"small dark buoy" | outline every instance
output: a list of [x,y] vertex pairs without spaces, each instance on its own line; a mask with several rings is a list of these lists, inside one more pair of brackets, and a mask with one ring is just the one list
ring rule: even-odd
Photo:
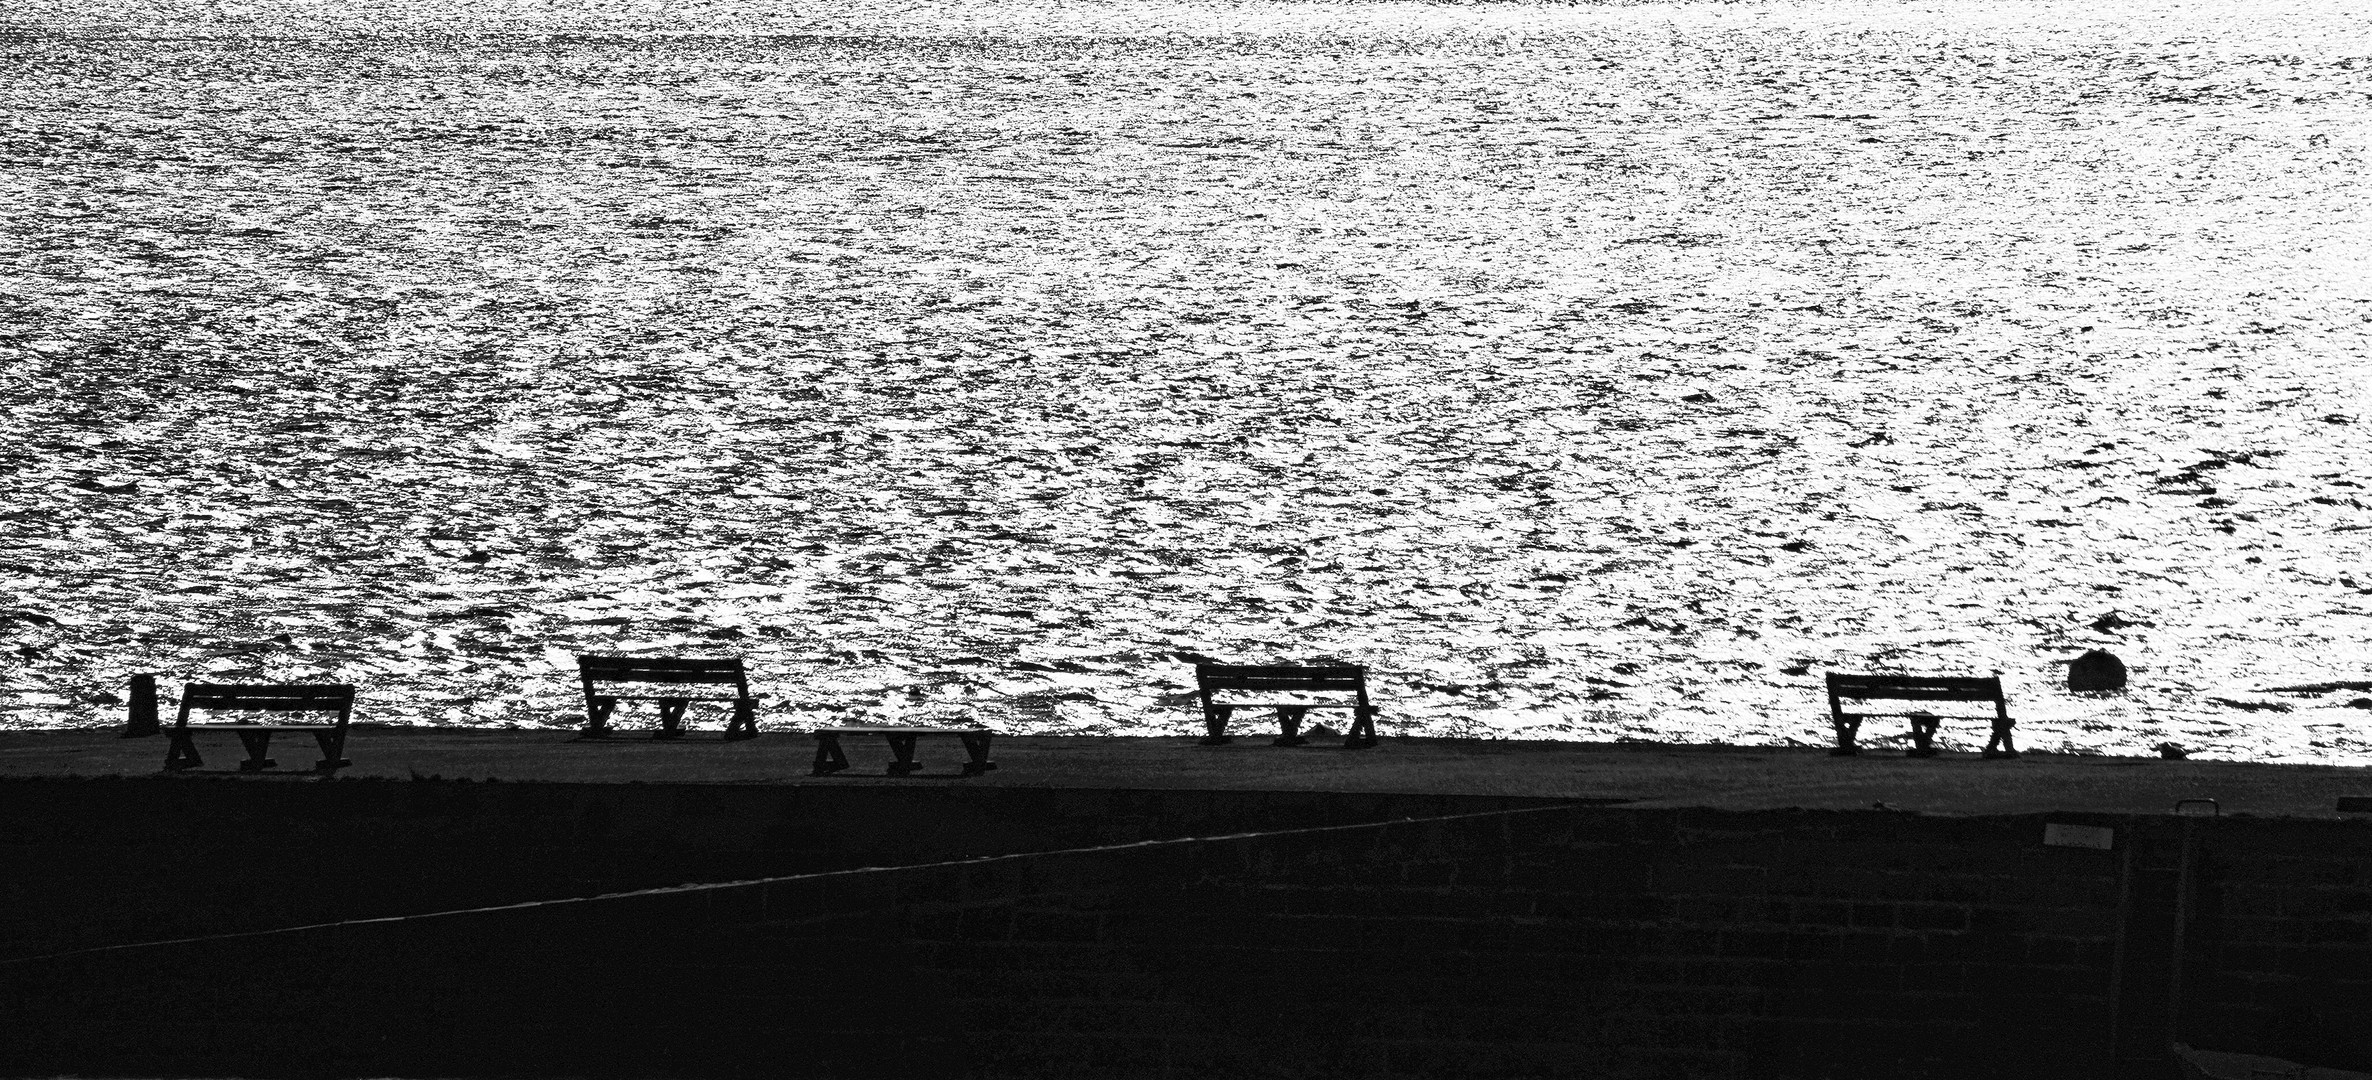
[[2118,657],[2104,650],[2092,649],[2070,662],[2067,683],[2069,690],[2077,692],[2092,692],[2122,690],[2127,686],[2128,676],[2126,666]]

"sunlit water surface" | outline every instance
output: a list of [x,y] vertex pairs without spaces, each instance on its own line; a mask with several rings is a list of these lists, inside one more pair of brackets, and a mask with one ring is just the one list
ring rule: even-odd
[[[572,653],[620,648],[750,656],[776,730],[842,718],[975,719],[1012,732],[1185,732],[1186,655],[1364,661],[1378,681],[1387,733],[1799,743],[1826,739],[1816,688],[1823,670],[2002,671],[2029,748],[2146,753],[2160,741],[2252,760],[2372,762],[2368,692],[2263,693],[2274,686],[2372,679],[2366,180],[2372,27],[2354,2],[1678,3],[589,2],[15,0],[0,31],[0,727],[106,723],[125,677],[354,680],[368,720],[512,727],[572,724]],[[2102,698],[2066,693],[2063,662],[2092,646],[2127,658],[2134,689]],[[1948,745],[1981,744],[1982,723],[1952,723]]]

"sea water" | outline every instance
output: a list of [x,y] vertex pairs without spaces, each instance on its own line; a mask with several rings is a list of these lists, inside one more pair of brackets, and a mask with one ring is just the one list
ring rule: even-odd
[[[1015,732],[1183,733],[1193,658],[1366,663],[1390,733],[1787,744],[1825,742],[1824,671],[2002,672],[2027,748],[2360,763],[2372,759],[2364,689],[2270,690],[2372,679],[2366,176],[2372,35],[2352,2],[1185,2],[428,2],[424,0],[18,0],[0,28],[0,726],[109,723],[126,678],[355,681],[363,720],[489,726],[572,724],[574,653],[639,650],[748,656],[775,730],[846,719],[977,721]],[[2125,694],[2066,693],[2064,661],[2106,647],[2133,670]],[[1945,745],[1981,744],[1982,721],[1958,721]]]

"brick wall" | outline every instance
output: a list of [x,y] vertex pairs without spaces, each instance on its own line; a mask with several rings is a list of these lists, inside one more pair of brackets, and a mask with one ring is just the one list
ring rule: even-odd
[[[2086,1077],[2147,1074],[2153,1038],[2364,1069],[2372,1020],[2372,828],[2359,823],[2054,816],[2118,829],[2115,851],[2044,847],[2042,817],[1951,819],[1892,813],[1653,811],[1552,807],[808,876],[0,965],[0,1071],[210,1072],[227,1075],[362,1074],[1413,1077]],[[316,1001],[335,1001],[343,1036],[298,1060],[305,1024],[286,1020]]]
[[1943,821],[1894,815],[1558,811],[1302,833],[1208,854],[1183,886],[1090,908],[1095,921],[1008,910],[946,941],[913,929],[984,1047],[975,1075],[1060,1075],[1068,1063],[1152,1055],[1144,1032],[1079,1023],[1082,1007],[1069,1007],[1064,1040],[1047,1041],[1043,1016],[1014,1000],[1011,970],[1080,969],[1094,955],[1120,956],[1173,999],[1170,1016],[1217,1014],[1214,1039],[1172,1029],[1159,1040],[1163,1063],[1198,1073],[1369,1076],[1974,1076],[2103,1075],[2110,959],[2118,921],[2118,863],[2107,853],[2041,847],[2039,820]]
[[2197,1045],[2242,1049],[2306,1062],[2372,1071],[2372,828],[2355,822],[2219,822],[2201,838],[2194,903],[2197,915],[2183,951],[2185,998],[2179,1022],[2183,1036]]
[[0,958],[103,945],[626,890],[1142,840],[1547,804],[1550,800],[1455,796],[977,787],[918,783],[773,786],[166,778],[79,780],[0,779],[0,911]]

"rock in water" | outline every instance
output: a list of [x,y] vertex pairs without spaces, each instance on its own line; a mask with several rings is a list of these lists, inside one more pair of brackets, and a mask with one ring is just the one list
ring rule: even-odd
[[2071,691],[2088,692],[2121,690],[2126,687],[2128,679],[2126,666],[2118,657],[2104,650],[2092,649],[2070,662],[2068,674],[2068,687]]

